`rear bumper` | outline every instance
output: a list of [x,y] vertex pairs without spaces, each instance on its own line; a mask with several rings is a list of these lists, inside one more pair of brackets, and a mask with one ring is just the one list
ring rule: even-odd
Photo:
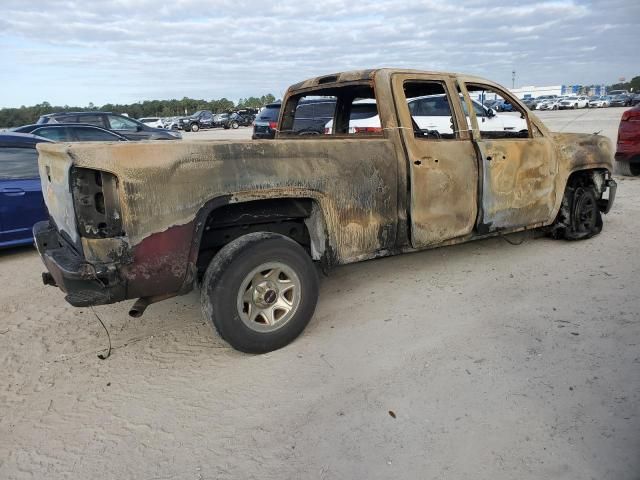
[[49,221],[43,221],[35,224],[33,230],[35,244],[45,266],[48,271],[43,273],[43,283],[59,287],[66,294],[65,300],[73,306],[82,307],[112,303],[126,299],[126,289],[119,277],[115,264],[94,264],[90,263],[61,237],[56,228]]

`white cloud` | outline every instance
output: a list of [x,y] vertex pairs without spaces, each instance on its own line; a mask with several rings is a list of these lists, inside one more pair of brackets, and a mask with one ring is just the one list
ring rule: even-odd
[[0,53],[4,64],[12,67],[1,71],[0,107],[46,101],[65,104],[120,102],[188,96],[204,98],[233,98],[270,92],[280,95],[288,84],[313,76],[353,68],[393,66],[468,72],[510,84],[511,70],[516,69],[520,83],[541,84],[612,82],[620,76],[632,76],[640,63],[636,27],[629,19],[640,18],[640,5],[636,0],[546,1],[522,5],[516,2],[469,0],[455,3],[433,0],[346,2],[336,0],[276,2],[213,0],[175,0],[165,3],[155,0],[96,2],[77,1],[3,0],[3,15],[0,19]]

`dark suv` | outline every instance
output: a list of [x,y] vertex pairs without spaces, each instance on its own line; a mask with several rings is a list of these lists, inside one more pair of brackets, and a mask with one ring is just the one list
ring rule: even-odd
[[94,125],[114,131],[130,140],[173,140],[180,139],[181,135],[179,132],[151,127],[126,116],[109,112],[90,111],[88,112],[63,112],[44,115],[38,119],[37,124],[62,123],[78,123]]
[[222,124],[223,128],[228,129],[236,129],[240,126],[251,126],[254,120],[254,115],[248,112],[235,112],[230,115]]
[[258,114],[255,119],[254,124],[252,139],[271,139],[275,138],[279,114],[281,105],[280,101],[275,103],[267,104]]
[[214,115],[211,111],[207,110],[198,110],[193,114],[187,117],[180,118],[178,122],[178,128],[187,131],[197,132],[201,129],[212,128],[214,120]]

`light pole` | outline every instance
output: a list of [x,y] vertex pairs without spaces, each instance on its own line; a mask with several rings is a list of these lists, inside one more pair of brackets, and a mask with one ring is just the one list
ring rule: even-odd
[[516,88],[515,87],[516,71],[514,70],[516,69],[512,70],[512,89]]

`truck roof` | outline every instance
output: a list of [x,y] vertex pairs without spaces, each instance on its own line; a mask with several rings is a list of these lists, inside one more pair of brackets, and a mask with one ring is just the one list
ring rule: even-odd
[[289,87],[289,91],[318,87],[324,85],[331,86],[335,86],[342,83],[354,82],[372,80],[376,75],[383,74],[390,76],[397,73],[414,74],[432,74],[449,77],[460,76],[469,81],[480,81],[487,84],[495,85],[495,83],[486,79],[462,73],[434,71],[426,71],[414,69],[398,68],[390,68],[386,67],[384,68],[356,70],[341,72],[315,77],[296,83]]

